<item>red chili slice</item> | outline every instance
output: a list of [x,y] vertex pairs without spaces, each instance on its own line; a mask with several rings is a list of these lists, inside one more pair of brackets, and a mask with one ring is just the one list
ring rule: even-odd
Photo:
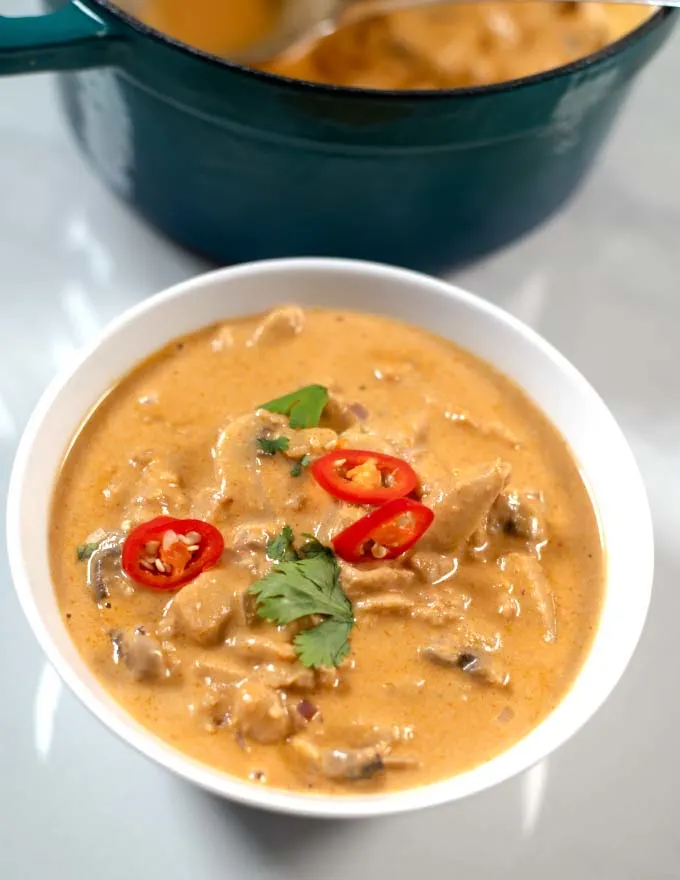
[[349,563],[394,559],[407,551],[423,536],[434,520],[434,512],[424,505],[409,498],[399,498],[388,502],[359,520],[338,534],[332,541],[336,553]]
[[138,526],[128,535],[123,545],[122,556],[122,569],[138,584],[155,589],[166,590],[175,590],[187,584],[205,570],[215,565],[220,558],[224,549],[224,540],[218,529],[206,522],[194,519],[178,519],[166,516],[161,516]]
[[317,482],[328,492],[335,497],[355,504],[382,504],[388,501],[408,495],[418,486],[418,477],[410,465],[403,460],[392,456],[367,450],[353,449],[338,449],[323,456],[311,465],[310,470]]

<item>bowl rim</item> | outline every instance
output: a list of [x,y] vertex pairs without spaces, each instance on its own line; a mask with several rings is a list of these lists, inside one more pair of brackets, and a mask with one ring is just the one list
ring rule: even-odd
[[403,90],[361,88],[306,81],[248,67],[209,52],[196,48],[149,25],[118,6],[111,0],[84,0],[89,5],[99,6],[137,32],[185,55],[205,62],[217,69],[226,69],[240,76],[294,91],[340,96],[341,98],[384,100],[388,102],[410,100],[436,102],[452,98],[472,98],[514,91],[584,71],[623,51],[630,45],[661,25],[668,18],[673,19],[680,11],[672,7],[660,7],[632,30],[598,50],[566,64],[533,74],[493,84],[443,89]]
[[[245,805],[283,813],[320,818],[352,818],[391,815],[446,803],[485,790],[526,770],[552,753],[586,723],[609,696],[629,663],[642,632],[651,595],[654,555],[651,512],[642,478],[626,439],[602,399],[577,369],[538,333],[498,306],[446,282],[410,270],[369,262],[330,258],[297,258],[260,261],[205,273],[168,288],[122,312],[82,352],[75,362],[52,380],[31,415],[21,439],[12,470],[7,498],[7,545],[12,579],[22,608],[45,655],[67,685],[92,714],[130,746],[181,777],[209,791]],[[24,485],[31,468],[31,454],[47,419],[65,394],[72,379],[84,371],[102,346],[149,313],[171,302],[243,277],[260,277],[298,271],[353,273],[407,283],[445,301],[451,299],[501,325],[550,362],[589,405],[598,409],[626,464],[625,484],[633,509],[625,520],[635,523],[637,567],[641,582],[637,599],[637,613],[629,627],[616,666],[603,671],[606,685],[587,695],[586,706],[561,730],[562,708],[570,693],[565,694],[557,707],[522,739],[487,762],[461,774],[426,785],[385,794],[351,795],[304,794],[265,788],[213,768],[177,750],[135,721],[101,686],[95,694],[97,681],[82,659],[78,661],[94,686],[85,681],[64,655],[53,636],[36,599],[22,551],[22,512],[24,508]],[[584,676],[599,638],[604,610],[610,600],[609,566],[603,608],[593,641],[571,688]],[[541,748],[534,748],[534,734],[551,724]],[[607,532],[603,526],[605,553],[610,551]],[[598,495],[593,492],[593,502],[598,510]],[[58,607],[52,588],[51,593],[54,608]],[[133,357],[130,369],[141,360]],[[389,310],[381,309],[375,313],[390,314]],[[583,477],[590,488],[587,470]]]

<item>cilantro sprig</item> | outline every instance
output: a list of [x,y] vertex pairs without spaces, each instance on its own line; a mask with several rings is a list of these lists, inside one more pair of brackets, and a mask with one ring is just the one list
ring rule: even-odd
[[261,437],[257,438],[258,451],[263,455],[272,456],[279,452],[285,452],[289,447],[290,441],[288,437],[280,436],[275,438]]
[[320,615],[325,618],[321,623],[304,630],[294,638],[295,654],[306,667],[322,667],[339,666],[350,650],[349,638],[354,622],[352,604],[342,588],[339,565],[333,551],[311,536],[302,536],[307,539],[297,551],[293,546],[294,536],[289,526],[285,526],[280,535],[270,541],[267,547],[267,556],[275,562],[271,572],[250,586],[249,593],[255,597],[257,613],[263,618],[277,625],[284,625],[311,615]]
[[309,667],[326,666],[339,666],[350,650],[349,637],[353,624],[353,620],[345,620],[329,617],[317,626],[303,631],[295,637],[294,644],[297,656],[304,666]]
[[291,469],[290,473],[292,477],[299,477],[302,473],[305,468],[308,467],[311,461],[311,457],[309,454],[305,454],[300,460],[295,463]]
[[280,534],[268,542],[266,548],[266,554],[269,560],[273,562],[278,563],[297,560],[299,557],[297,551],[293,548],[294,540],[294,534],[291,526],[285,525]]
[[291,393],[270,401],[261,405],[260,408],[279,414],[288,416],[290,427],[294,429],[301,429],[317,427],[324,409],[328,402],[329,396],[327,388],[321,385],[307,385]]
[[76,551],[77,560],[82,562],[88,560],[97,549],[99,546],[100,541],[90,542],[77,546]]

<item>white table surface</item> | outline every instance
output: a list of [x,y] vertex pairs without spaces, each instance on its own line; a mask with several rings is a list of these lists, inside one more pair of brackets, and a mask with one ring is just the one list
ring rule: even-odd
[[[249,878],[321,878],[325,880],[426,877],[440,880],[668,880],[680,878],[680,664],[677,632],[680,615],[680,96],[680,32],[643,76],[593,177],[563,213],[535,234],[454,278],[529,322],[573,360],[605,398],[622,425],[638,457],[650,495],[656,528],[657,572],[650,616],[640,647],[622,683],[594,720],[561,751],[523,776],[465,802],[409,816],[341,824],[282,818],[232,806],[187,785],[147,762],[104,730],[64,688],[44,659],[21,614],[11,588],[4,546],[0,550],[0,876],[4,880],[85,880]],[[60,115],[51,76],[0,79],[0,491],[3,495],[19,434],[44,385],[104,323],[140,298],[202,270],[202,264],[154,232],[104,189],[74,150]],[[33,0],[0,0],[3,14],[34,12]]]

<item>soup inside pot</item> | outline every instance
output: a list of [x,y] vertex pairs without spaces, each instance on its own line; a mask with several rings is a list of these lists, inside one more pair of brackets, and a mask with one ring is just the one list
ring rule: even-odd
[[[652,14],[649,7],[614,3],[524,2],[482,2],[408,9],[372,18],[345,28],[319,42],[303,57],[275,59],[262,67],[268,71],[293,78],[346,86],[383,89],[439,89],[497,83],[549,70],[591,54],[632,31]],[[226,57],[255,42],[272,28],[284,0],[192,0],[191,5],[181,0],[120,0],[119,5],[156,29],[197,48]]]
[[492,367],[446,340],[383,316],[283,306],[267,314],[231,321],[175,341],[114,385],[84,423],[67,452],[54,494],[50,539],[54,585],[65,624],[83,658],[114,697],[146,727],[180,750],[225,772],[263,784],[295,790],[340,793],[386,791],[430,783],[470,769],[509,747],[546,717],[567,693],[589,649],[603,599],[604,561],[597,519],[579,470],[562,438],[524,393]]

